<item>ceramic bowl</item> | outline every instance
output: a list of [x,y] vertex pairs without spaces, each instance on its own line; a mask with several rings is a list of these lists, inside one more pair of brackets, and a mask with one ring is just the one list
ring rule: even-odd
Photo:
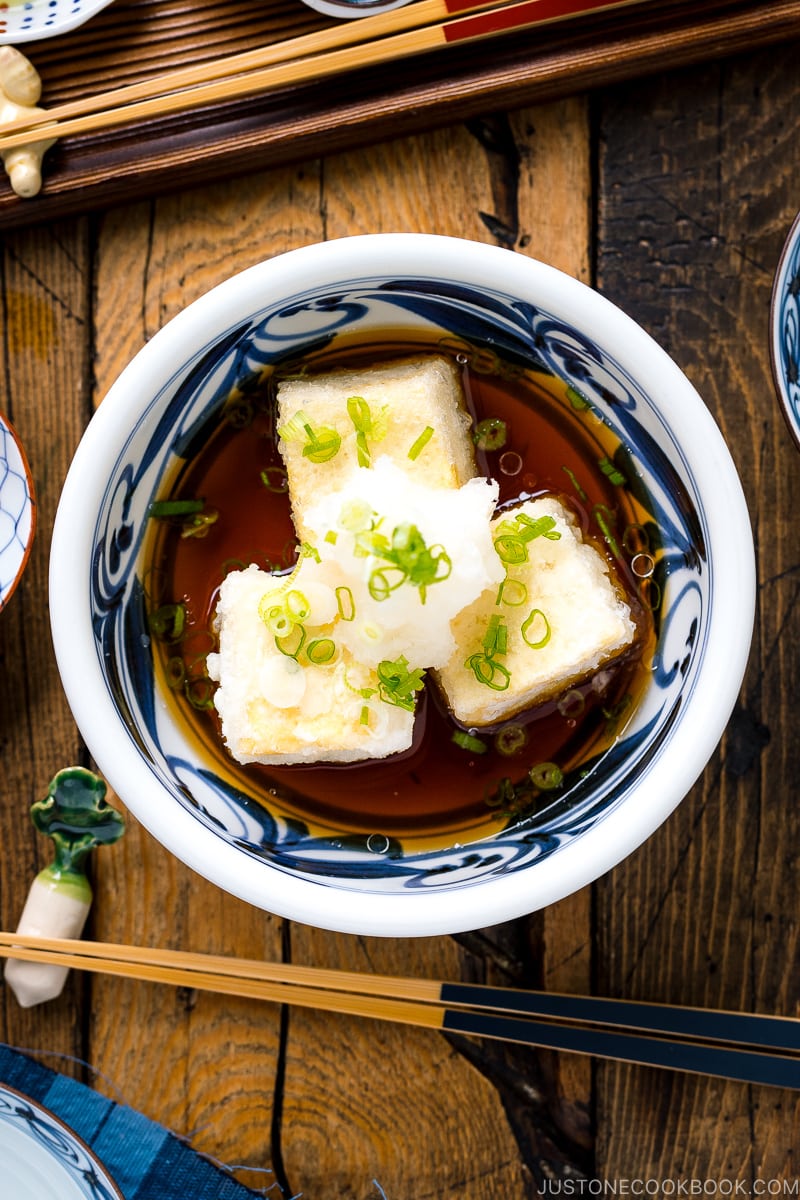
[[408,4],[410,0],[302,0],[306,5],[327,16],[339,19],[354,19],[371,16],[398,8]]
[[20,45],[27,42],[49,38],[74,30],[110,4],[112,0],[17,0],[0,5],[0,44]]
[[4,1180],[4,1195],[11,1200],[51,1200],[55,1196],[61,1200],[123,1200],[122,1194],[102,1164],[84,1142],[62,1121],[49,1110],[17,1090],[0,1083],[0,1152],[2,1156]]
[[778,397],[790,432],[800,449],[800,214],[797,215],[785,242],[773,284],[770,315],[770,349],[773,377]]
[[36,512],[31,474],[23,448],[12,426],[4,416],[0,415],[0,610],[4,607],[13,593],[22,575],[30,554],[35,531]]
[[[752,634],[755,586],[754,557],[747,509],[733,462],[709,411],[676,365],[635,322],[594,291],[549,266],[500,248],[432,235],[387,234],[343,239],[292,251],[240,273],[188,307],[151,339],[115,382],[88,426],[66,480],[57,515],[51,554],[52,625],[59,670],[77,723],[102,772],[135,815],[169,850],[215,884],[265,910],[317,926],[367,935],[428,935],[485,927],[543,907],[595,880],[641,844],[670,814],[698,778],[722,735],[740,687]],[[230,773],[221,753],[208,755],[182,721],[156,675],[146,616],[147,511],[182,462],[204,444],[231,395],[247,398],[273,368],[352,335],[368,337],[391,328],[412,329],[484,360],[525,364],[564,384],[584,425],[607,439],[653,535],[651,577],[645,580],[656,642],[643,692],[614,743],[563,779],[551,802],[442,837],[401,836],[371,824],[321,828],[291,807],[286,769],[277,783]]]

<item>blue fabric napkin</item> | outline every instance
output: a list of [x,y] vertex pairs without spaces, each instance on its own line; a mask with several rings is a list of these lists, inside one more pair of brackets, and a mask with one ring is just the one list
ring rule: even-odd
[[128,1200],[249,1200],[264,1193],[251,1191],[165,1128],[127,1106],[114,1101],[40,1063],[16,1049],[0,1045],[0,1081],[33,1099],[60,1118],[92,1149]]

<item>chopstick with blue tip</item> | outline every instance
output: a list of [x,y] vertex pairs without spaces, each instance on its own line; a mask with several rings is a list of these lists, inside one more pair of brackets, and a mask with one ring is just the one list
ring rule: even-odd
[[89,132],[132,121],[165,116],[201,105],[215,103],[399,59],[456,44],[650,2],[654,0],[419,0],[407,6],[266,46],[182,69],[145,81],[18,118],[0,128],[0,151],[31,142],[33,132],[49,138]]
[[792,1018],[624,1000],[366,974],[206,954],[0,932],[0,955],[94,972],[420,1026],[454,1034],[472,1035],[648,1066],[800,1090],[800,1020]]

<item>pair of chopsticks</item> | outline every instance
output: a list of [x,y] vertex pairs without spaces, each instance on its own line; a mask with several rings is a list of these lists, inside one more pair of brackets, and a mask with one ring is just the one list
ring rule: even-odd
[[50,138],[90,132],[133,121],[164,116],[201,105],[214,104],[279,87],[311,81],[364,66],[380,64],[456,44],[638,4],[651,3],[655,0],[513,0],[417,0],[406,7],[337,25],[257,49],[180,69],[142,82],[57,106],[46,112],[21,118],[0,128],[0,151],[32,141],[32,132]]
[[465,984],[357,973],[204,954],[0,932],[0,956],[123,977],[348,1014],[626,1062],[784,1088],[800,1089],[800,1020],[792,1018]]

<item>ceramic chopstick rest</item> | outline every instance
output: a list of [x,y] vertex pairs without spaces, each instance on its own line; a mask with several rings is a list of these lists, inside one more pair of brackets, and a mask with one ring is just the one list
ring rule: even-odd
[[[8,45],[0,47],[0,135],[3,130],[3,126],[44,112],[38,105],[41,94],[41,79],[33,64],[18,50]],[[22,198],[34,197],[40,190],[42,182],[42,160],[45,153],[55,142],[55,138],[46,138],[4,150],[0,149],[0,154],[13,191]]]
[[[35,827],[53,841],[55,849],[54,861],[37,874],[31,885],[17,928],[17,933],[58,938],[80,938],[92,901],[92,889],[83,866],[92,848],[116,842],[124,833],[125,825],[122,815],[105,801],[106,784],[92,772],[78,766],[60,770],[51,781],[46,798],[31,805],[31,816]],[[67,967],[10,959],[5,968],[5,979],[22,1007],[29,1007],[57,997],[63,989],[68,973]]]

